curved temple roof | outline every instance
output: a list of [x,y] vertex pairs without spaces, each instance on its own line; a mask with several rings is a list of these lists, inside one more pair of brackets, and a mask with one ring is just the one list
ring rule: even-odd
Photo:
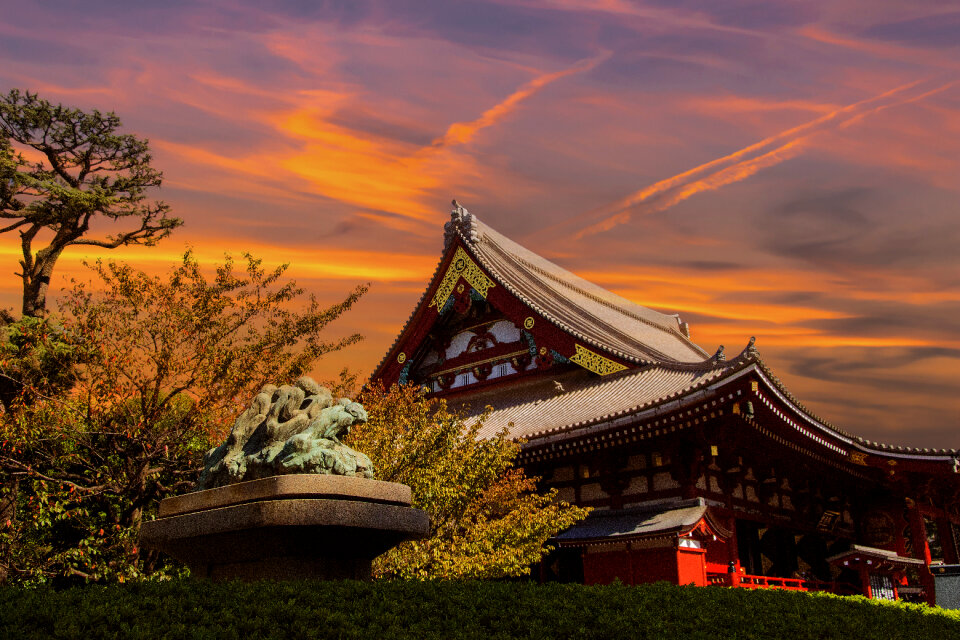
[[444,256],[414,311],[373,375],[375,379],[425,306],[453,243],[461,244],[494,281],[566,333],[640,367],[601,377],[579,371],[563,377],[559,394],[554,379],[478,392],[465,399],[477,417],[485,406],[491,407],[480,434],[486,437],[507,428],[512,437],[534,440],[599,427],[613,419],[652,410],[657,411],[752,371],[795,412],[822,434],[843,443],[846,447],[884,457],[906,457],[952,463],[956,471],[960,462],[957,449],[934,450],[884,445],[847,433],[816,416],[794,397],[760,357],[752,339],[741,353],[727,361],[721,348],[713,357],[690,340],[686,328],[676,315],[669,315],[638,305],[573,274],[498,233],[456,203],[445,229]]
[[634,303],[572,273],[525,248],[494,230],[461,207],[457,207],[452,213],[452,220],[446,227],[446,247],[457,234],[493,279],[558,326],[591,344],[637,363],[671,362],[686,363],[700,363],[709,355],[686,336],[678,316],[664,314]]

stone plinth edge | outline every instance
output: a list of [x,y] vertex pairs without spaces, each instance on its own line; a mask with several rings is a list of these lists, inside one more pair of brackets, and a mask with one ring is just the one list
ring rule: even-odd
[[430,534],[429,514],[411,506],[411,489],[405,485],[354,477],[297,474],[258,479],[162,500],[158,519],[143,523],[139,537],[143,546],[161,551],[188,565],[195,577],[217,580],[304,579],[370,579],[373,558],[406,540],[421,539]]
[[410,487],[402,484],[347,476],[308,474],[293,474],[258,479],[186,494],[161,501],[158,517],[163,518],[251,502],[305,498],[314,499],[339,499],[402,506],[410,506],[412,498]]

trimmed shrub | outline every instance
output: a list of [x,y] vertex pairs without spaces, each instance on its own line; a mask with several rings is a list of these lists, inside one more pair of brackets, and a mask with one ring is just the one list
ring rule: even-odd
[[214,583],[184,580],[81,587],[59,591],[44,587],[32,589],[8,587],[0,589],[0,638],[312,638],[578,638],[628,638],[741,639],[960,638],[960,613],[923,606],[792,592],[679,587],[663,583],[639,587],[621,586],[541,585],[513,582],[398,581],[374,582]]

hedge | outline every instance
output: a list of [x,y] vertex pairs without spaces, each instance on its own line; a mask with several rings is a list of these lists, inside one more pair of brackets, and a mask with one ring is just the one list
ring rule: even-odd
[[184,580],[80,587],[61,591],[0,587],[0,638],[24,638],[326,638],[626,638],[741,639],[786,638],[791,640],[841,638],[960,638],[960,614],[930,607],[806,593],[679,587],[663,583],[637,587],[623,586],[537,585],[530,583],[467,582],[385,582],[213,583]]

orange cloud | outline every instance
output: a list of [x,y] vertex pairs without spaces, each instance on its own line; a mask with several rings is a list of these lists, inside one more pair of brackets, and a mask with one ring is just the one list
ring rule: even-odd
[[[310,247],[304,248],[252,243],[246,240],[236,242],[238,246],[230,248],[223,239],[213,240],[195,237],[188,239],[187,245],[168,240],[154,247],[128,246],[106,251],[98,249],[90,251],[82,247],[68,248],[57,261],[56,272],[65,277],[85,274],[84,261],[102,259],[134,263],[151,272],[162,271],[179,261],[186,246],[190,247],[199,261],[204,264],[222,263],[225,251],[237,258],[246,250],[256,256],[284,256],[283,261],[291,264],[298,277],[355,281],[412,282],[425,281],[436,264],[436,256],[394,252],[341,249],[325,247],[321,250]],[[21,255],[19,243],[11,236],[0,236],[0,263],[12,266]],[[183,235],[177,235],[178,240],[184,240]]]
[[560,71],[540,75],[531,80],[498,104],[484,112],[480,118],[470,122],[456,123],[450,126],[444,136],[434,141],[433,147],[445,147],[466,144],[470,142],[480,130],[492,126],[516,109],[522,101],[527,99],[549,84],[570,75],[591,70],[599,64],[610,57],[611,52],[606,52],[593,58],[582,60],[570,67]]
[[700,98],[687,102],[688,107],[713,115],[719,112],[730,112],[739,115],[748,112],[755,112],[808,111],[824,113],[830,113],[841,108],[834,104],[816,102],[801,100],[766,100],[750,97],[730,95],[716,97]]
[[[856,317],[850,313],[818,305],[763,301],[764,294],[809,290],[812,279],[816,278],[818,291],[832,298],[892,302],[920,306],[960,300],[960,293],[939,291],[934,283],[907,276],[884,278],[885,289],[865,288],[860,273],[845,279],[838,276],[817,277],[807,271],[761,268],[747,268],[716,272],[704,272],[654,264],[635,269],[582,271],[578,274],[638,303],[687,318],[691,315],[708,317],[704,322],[692,322],[692,339],[709,350],[720,343],[733,350],[744,344],[750,335],[757,335],[763,344],[780,346],[833,347],[960,347],[960,340],[946,332],[937,336],[919,336],[912,332],[879,336],[838,335],[835,331],[828,332],[809,326],[812,320],[835,320]],[[724,319],[720,323],[709,318]]]
[[308,182],[313,191],[343,202],[373,210],[398,214],[409,221],[384,218],[380,220],[389,225],[400,224],[405,231],[413,231],[408,221],[433,222],[438,215],[431,198],[434,193],[465,176],[478,173],[473,157],[456,149],[473,141],[480,130],[493,126],[546,86],[564,77],[592,69],[610,54],[605,54],[578,62],[565,70],[538,75],[485,112],[476,120],[450,125],[444,135],[428,146],[418,147],[357,132],[329,122],[330,109],[301,108],[275,117],[275,124],[287,137],[304,142],[301,152],[278,159],[279,165]]
[[938,50],[916,48],[841,35],[827,30],[820,25],[807,25],[795,31],[797,35],[813,41],[869,54],[879,58],[894,60],[898,62],[908,61],[939,69],[960,70],[960,65],[954,57],[949,56]]

